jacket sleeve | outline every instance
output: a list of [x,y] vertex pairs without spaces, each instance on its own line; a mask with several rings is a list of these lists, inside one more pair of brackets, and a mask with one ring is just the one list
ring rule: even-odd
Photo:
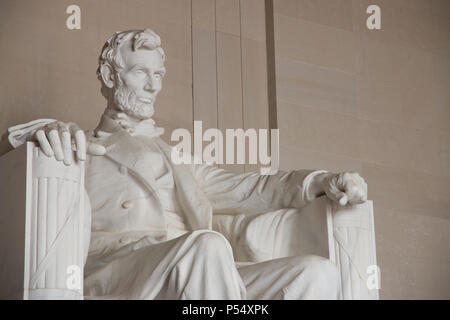
[[27,141],[32,140],[33,136],[35,132],[49,123],[57,121],[53,119],[37,119],[24,124],[21,124],[10,127],[8,129],[0,138],[0,156],[14,149],[19,147]]
[[281,171],[273,175],[262,175],[257,172],[252,172],[240,174],[233,173],[217,167],[205,164],[192,166],[193,174],[200,187],[212,204],[214,214],[247,214],[258,213],[276,210],[283,208],[301,208],[308,202],[314,199],[315,195],[309,195],[308,188],[314,176],[325,171],[319,170],[305,170]]

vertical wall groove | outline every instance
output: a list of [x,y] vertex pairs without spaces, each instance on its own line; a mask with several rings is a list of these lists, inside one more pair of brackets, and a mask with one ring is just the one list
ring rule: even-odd
[[218,78],[218,63],[217,48],[218,50],[217,43],[217,5],[216,0],[214,0],[214,26],[215,56],[215,72],[216,92],[216,126],[218,129],[219,125],[219,97]]
[[241,102],[242,106],[241,110],[242,124],[243,129],[246,129],[245,117],[244,112],[244,92],[243,65],[243,48],[242,50],[243,44],[242,21],[242,8],[241,4],[242,0],[239,0],[239,24],[240,44],[240,67],[241,71],[240,75],[241,81]]
[[[191,42],[190,40],[191,48],[191,67],[192,65],[191,72],[191,89],[192,109],[192,118],[194,122],[195,119],[195,109],[194,105],[195,101],[194,92],[194,51],[194,32],[193,27],[194,29],[193,12],[193,0],[191,0],[190,3],[190,7],[191,27]],[[191,128],[193,132],[193,128],[194,130],[193,123],[192,123],[192,124]]]
[[265,0],[265,11],[266,33],[267,62],[268,91],[268,98],[269,128],[274,129],[278,128],[277,113],[277,104],[275,62],[275,52],[274,23],[273,0]]

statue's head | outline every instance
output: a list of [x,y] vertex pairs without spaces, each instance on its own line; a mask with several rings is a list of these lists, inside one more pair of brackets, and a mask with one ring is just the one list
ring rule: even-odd
[[162,79],[165,73],[164,63],[165,59],[165,55],[161,45],[160,37],[150,29],[136,30],[118,32],[108,39],[103,48],[99,60],[99,66],[97,72],[99,78],[102,83],[102,93],[108,100],[108,106],[123,111],[130,116],[141,120],[151,118],[154,112],[154,105],[157,95],[162,88]]

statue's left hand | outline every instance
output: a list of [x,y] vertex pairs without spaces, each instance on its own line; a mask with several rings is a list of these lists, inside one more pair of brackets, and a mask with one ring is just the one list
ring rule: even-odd
[[344,172],[339,174],[331,173],[325,173],[322,179],[321,184],[324,192],[329,198],[343,206],[347,204],[357,204],[364,203],[367,199],[367,184],[363,178],[356,172]]

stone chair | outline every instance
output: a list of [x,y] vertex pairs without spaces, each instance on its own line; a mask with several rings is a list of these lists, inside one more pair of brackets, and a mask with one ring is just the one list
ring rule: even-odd
[[[83,248],[88,245],[83,243],[86,225],[84,221],[85,196],[84,187],[84,164],[77,162],[69,166],[43,155],[38,147],[31,141],[26,144],[0,157],[0,299],[83,299],[83,268],[86,253]],[[327,197],[320,197],[301,209],[298,214],[292,215],[288,225],[296,230],[292,239],[275,243],[273,258],[307,254],[314,254],[326,257],[336,264],[341,274],[340,299],[378,299],[379,277],[376,260],[373,208],[372,200],[360,205],[340,207],[333,203]]]

